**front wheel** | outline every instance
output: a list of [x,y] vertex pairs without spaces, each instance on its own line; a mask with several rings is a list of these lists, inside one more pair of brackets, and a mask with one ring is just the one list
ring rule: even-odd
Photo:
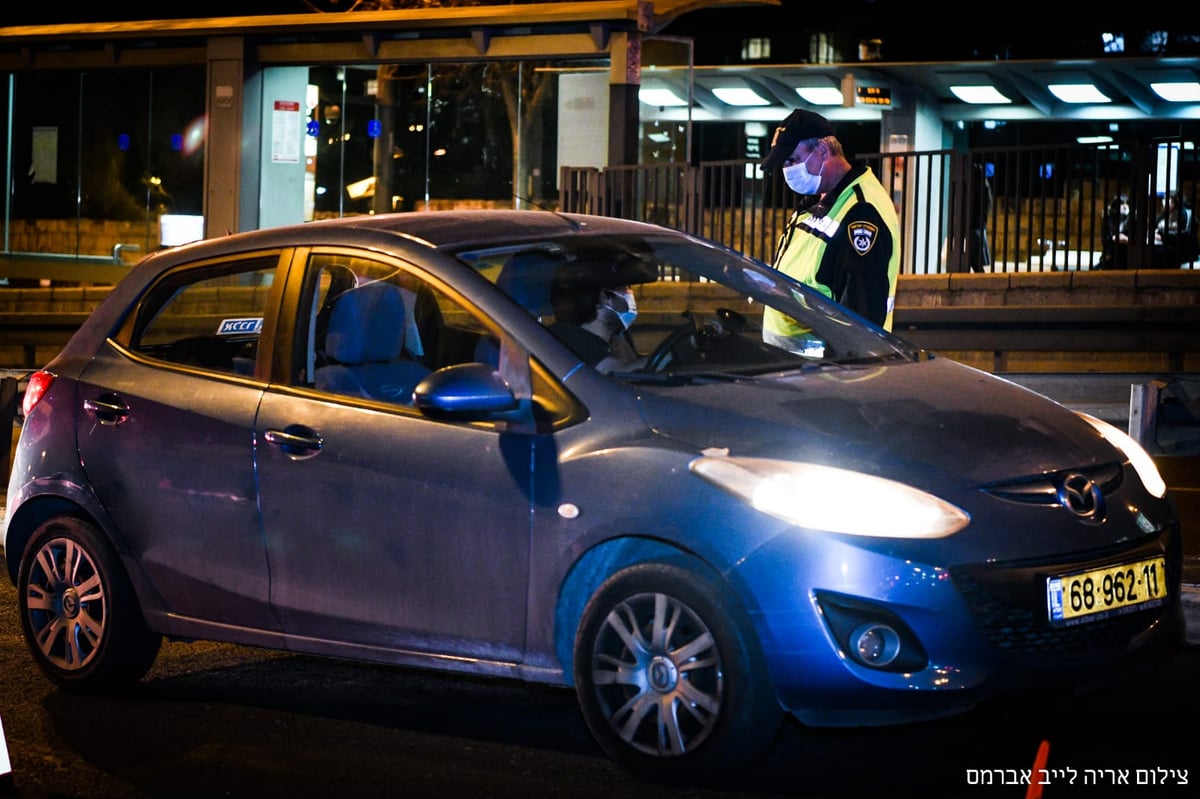
[[575,639],[574,676],[581,709],[592,734],[609,756],[641,778],[670,783],[706,781],[748,764],[764,754],[777,735],[783,717],[749,621],[723,585],[702,570],[650,562],[631,567],[609,577],[588,603]]
[[161,637],[147,630],[133,590],[114,550],[94,526],[78,518],[65,516],[49,519],[36,530],[25,549],[18,573],[18,601],[20,618],[26,641],[40,669],[56,684],[69,690],[84,691],[107,689],[135,682],[149,671],[161,646]]

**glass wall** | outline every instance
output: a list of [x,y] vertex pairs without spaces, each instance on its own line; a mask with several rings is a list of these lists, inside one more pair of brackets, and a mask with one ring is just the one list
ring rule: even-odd
[[11,189],[3,211],[4,252],[107,259],[134,256],[158,247],[162,215],[200,215],[203,201],[204,67],[163,70],[46,71],[5,75],[5,174]]
[[[558,67],[545,61],[455,64],[368,64],[308,67],[307,93],[298,82],[303,180],[289,181],[287,190],[305,193],[288,222],[366,213],[458,207],[554,207],[557,203]],[[11,188],[2,211],[0,258],[72,259],[91,262],[130,263],[150,251],[203,235],[207,76],[204,64],[167,68],[75,71],[43,70],[0,75],[2,169]],[[269,181],[262,184],[260,206],[273,196]],[[244,131],[246,141],[260,132]]]
[[555,153],[546,145],[554,141],[557,82],[555,72],[528,62],[458,64],[399,64],[310,68],[306,153],[312,180],[311,218],[449,207],[507,207],[555,203]]

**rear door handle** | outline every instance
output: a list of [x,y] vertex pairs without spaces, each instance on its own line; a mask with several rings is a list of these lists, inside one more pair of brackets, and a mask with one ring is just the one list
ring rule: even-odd
[[114,394],[105,394],[93,399],[85,399],[83,403],[84,410],[95,417],[101,425],[117,425],[126,420],[129,414],[129,408],[120,397]]

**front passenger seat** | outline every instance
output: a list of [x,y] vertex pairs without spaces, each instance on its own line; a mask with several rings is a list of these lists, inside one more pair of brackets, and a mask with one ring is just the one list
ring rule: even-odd
[[430,370],[405,353],[406,311],[402,289],[391,284],[376,281],[347,291],[337,298],[330,316],[324,349],[331,362],[316,369],[315,388],[325,391],[406,405],[412,405],[413,388]]
[[[554,312],[550,299],[550,286],[556,271],[564,261],[561,255],[541,250],[523,250],[515,253],[508,258],[497,277],[496,286],[540,321]],[[492,338],[483,338],[476,347],[475,360],[494,366],[499,364],[499,344]]]

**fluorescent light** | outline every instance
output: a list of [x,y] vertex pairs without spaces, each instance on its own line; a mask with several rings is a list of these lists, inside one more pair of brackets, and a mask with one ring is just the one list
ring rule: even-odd
[[752,90],[744,87],[719,87],[712,90],[713,94],[723,102],[735,106],[759,106],[770,105],[769,101],[763,98]]
[[1113,142],[1113,137],[1106,135],[1096,135],[1094,136],[1079,136],[1076,140],[1078,144],[1085,145],[1107,144]]
[[1200,102],[1200,82],[1190,81],[1186,82],[1152,82],[1150,85],[1153,91],[1163,99],[1172,102]]
[[961,101],[970,104],[1007,104],[1013,101],[991,85],[952,85],[948,88]]
[[796,87],[795,90],[798,95],[809,104],[816,105],[839,106],[843,104],[843,94],[840,88],[832,86],[813,86],[811,87]]
[[1074,83],[1070,84],[1048,84],[1048,89],[1060,100],[1067,103],[1106,103],[1111,102],[1111,98],[1101,92],[1094,84],[1086,83]]
[[659,107],[672,107],[687,106],[687,101],[681,98],[672,91],[664,88],[646,88],[644,87],[639,89],[639,100],[648,105]]

